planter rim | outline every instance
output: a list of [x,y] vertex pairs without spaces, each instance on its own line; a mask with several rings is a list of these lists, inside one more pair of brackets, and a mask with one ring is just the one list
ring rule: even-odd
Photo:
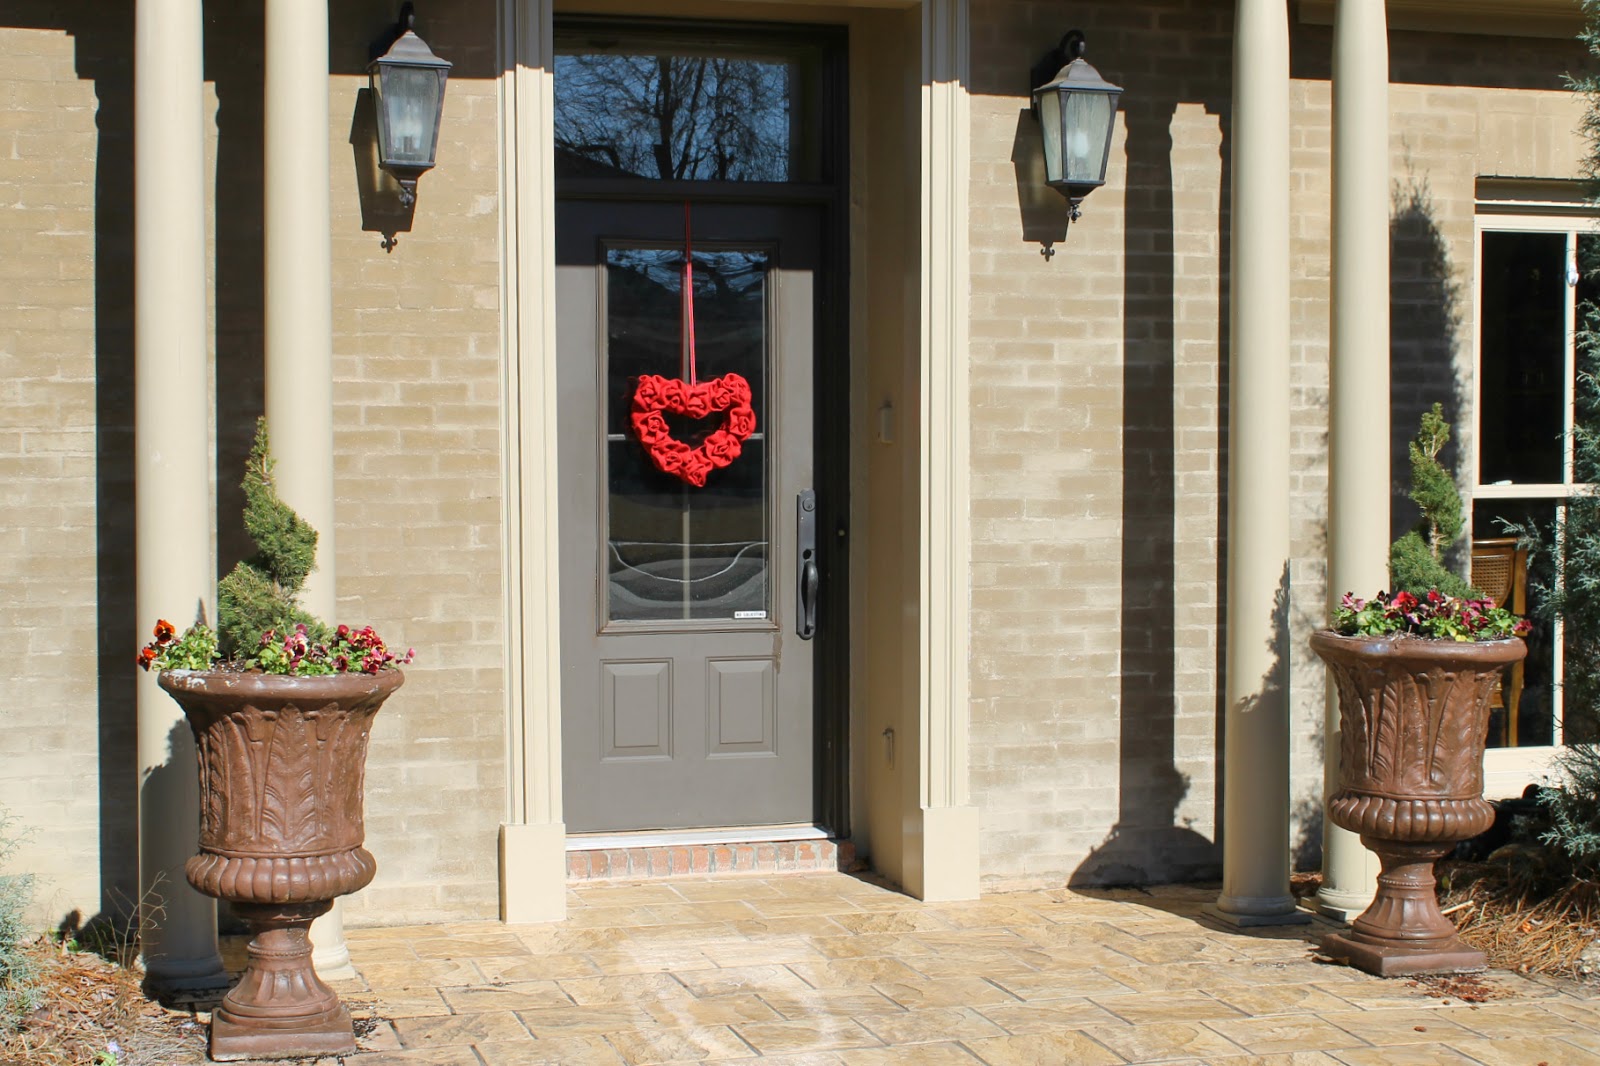
[[1446,661],[1490,667],[1504,666],[1522,659],[1527,655],[1526,641],[1519,637],[1509,637],[1486,641],[1458,641],[1405,634],[1377,636],[1339,634],[1329,628],[1312,632],[1310,640],[1312,648],[1320,654],[1330,652],[1340,655],[1359,655],[1365,658],[1400,661],[1409,660]]
[[211,696],[227,694],[267,699],[292,699],[307,697],[345,701],[381,694],[387,696],[404,683],[404,672],[398,669],[384,670],[377,674],[355,672],[307,676],[209,670],[180,670],[163,670],[156,680],[161,688],[171,694],[188,693]]

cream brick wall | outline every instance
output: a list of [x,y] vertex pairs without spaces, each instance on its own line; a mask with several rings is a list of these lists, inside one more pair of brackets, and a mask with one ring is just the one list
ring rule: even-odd
[[[363,227],[352,132],[369,43],[394,23],[392,3],[341,4],[333,19],[332,144],[335,423],[340,619],[374,624],[396,644],[417,646],[420,660],[376,724],[368,773],[368,846],[380,861],[377,881],[347,904],[350,923],[494,916],[497,911],[495,840],[505,803],[500,504],[500,336],[496,5],[486,0],[432,6],[419,28],[456,67],[448,91],[438,169],[423,180],[413,228],[390,253]],[[79,18],[44,0],[11,7],[0,35],[0,430],[0,496],[6,507],[0,554],[0,630],[7,645],[4,695],[11,757],[0,759],[0,802],[34,831],[14,865],[42,875],[41,920],[118,905],[135,883],[132,656],[148,621],[133,617],[131,522],[131,12]],[[262,397],[261,178],[261,9],[218,7],[206,20],[208,129],[213,167],[208,215],[216,312],[219,566],[226,570],[249,549],[240,529],[238,480]]]
[[[1227,151],[1231,5],[1201,0],[1074,8],[1020,1],[986,4],[974,22],[972,241],[973,523],[973,794],[984,816],[983,873],[989,882],[1159,879],[1202,871],[1215,862],[1221,710],[1219,664],[1225,572]],[[1478,176],[1575,177],[1578,163],[1577,105],[1558,78],[1583,58],[1571,42],[1392,33],[1392,97],[1395,528],[1407,527],[1405,444],[1421,411],[1437,398],[1470,421],[1474,182]],[[1292,463],[1291,666],[1296,854],[1313,862],[1320,845],[1322,670],[1304,640],[1324,618],[1330,165],[1329,30],[1294,26],[1292,78]],[[1012,160],[1038,134],[1024,117],[1027,70],[1072,25],[1088,32],[1090,61],[1126,90],[1107,186],[1086,198],[1083,216],[1047,262],[1033,242],[1052,219],[1025,206]]]
[[[975,0],[972,96],[973,794],[984,815],[983,871],[991,883],[1049,879],[1116,881],[1191,876],[1215,868],[1225,495],[1230,5],[1217,0],[1090,4],[1067,13],[1043,0]],[[421,658],[376,727],[367,783],[369,846],[379,859],[378,880],[348,903],[351,924],[491,916],[496,910],[495,832],[506,806],[500,469],[500,254],[496,6],[485,0],[431,6],[422,33],[453,62],[438,169],[422,179],[414,227],[390,253],[364,225],[351,138],[366,50],[393,18],[392,4],[363,0],[336,9],[332,90],[336,425],[340,618],[373,623]],[[47,877],[45,914],[95,910],[134,879],[131,656],[143,624],[131,607],[131,233],[129,13],[79,18],[38,0],[0,31],[0,496],[0,617],[10,758],[0,759],[0,801],[36,830],[18,861]],[[1471,327],[1473,179],[1480,174],[1569,177],[1577,166],[1576,107],[1554,76],[1579,58],[1569,43],[1395,34],[1392,151],[1396,182],[1396,448],[1437,390],[1464,379]],[[1321,670],[1304,651],[1304,634],[1322,618],[1326,463],[1329,106],[1326,29],[1294,29],[1292,450],[1294,791],[1310,821],[1320,780]],[[219,564],[241,555],[236,480],[261,397],[260,11],[217,7],[206,24],[213,121]],[[1084,219],[1062,238],[1062,202],[1018,193],[1037,132],[1026,112],[1027,71],[1070,19],[1090,32],[1090,59],[1127,89],[1108,186],[1087,198]],[[1056,237],[1054,259],[1039,255],[1039,235]]]
[[[103,654],[131,665],[132,631],[118,647],[105,647],[100,626],[127,622],[131,591],[104,597],[102,581],[126,553],[119,540],[130,535],[131,514],[103,523],[98,504],[131,501],[126,470],[112,469],[97,483],[97,456],[132,443],[113,426],[109,439],[96,424],[103,408],[129,399],[97,388],[96,330],[109,337],[126,316],[96,317],[96,95],[94,83],[79,78],[77,42],[59,28],[0,26],[0,279],[0,633],[6,758],[0,759],[0,803],[28,833],[4,872],[32,871],[39,876],[38,917],[56,922],[75,908],[90,916],[100,910],[102,861],[115,870],[132,856],[121,834],[133,824],[119,800],[132,795],[131,667],[122,671],[130,684],[103,689],[96,679]],[[101,805],[112,800],[103,826]]]

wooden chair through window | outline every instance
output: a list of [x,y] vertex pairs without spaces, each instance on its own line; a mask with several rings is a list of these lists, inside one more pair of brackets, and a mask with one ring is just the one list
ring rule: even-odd
[[[1472,545],[1470,583],[1493,599],[1496,604],[1522,616],[1526,611],[1527,550],[1519,547],[1516,538],[1474,539]],[[1520,661],[1509,668],[1509,681],[1503,671],[1491,697],[1491,709],[1504,708],[1506,724],[1506,747],[1518,746],[1518,716],[1524,680],[1524,663]]]

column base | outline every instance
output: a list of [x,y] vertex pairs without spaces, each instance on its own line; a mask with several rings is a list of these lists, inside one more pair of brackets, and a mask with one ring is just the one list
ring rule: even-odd
[[904,867],[902,882],[909,895],[926,902],[940,902],[974,900],[980,898],[979,855],[980,812],[975,806],[918,808],[904,824]]
[[146,992],[159,998],[175,994],[212,992],[228,989],[230,979],[219,953],[208,958],[173,960],[147,958],[143,960],[145,975],[143,986]]
[[214,1014],[211,1022],[210,1057],[216,1061],[263,1060],[353,1054],[356,1048],[351,1017],[347,1009],[341,1004],[330,1016],[315,1023],[268,1031],[240,1026]]
[[1325,937],[1321,943],[1321,953],[1331,958],[1347,960],[1352,967],[1380,977],[1391,977],[1427,974],[1479,972],[1487,969],[1486,955],[1457,941],[1443,945],[1410,949],[1401,947],[1366,943],[1353,933],[1336,933]]
[[1214,903],[1206,906],[1203,911],[1207,916],[1237,928],[1251,928],[1308,924],[1312,921],[1312,915],[1300,909],[1292,896],[1268,898],[1242,898],[1222,896]]
[[1315,901],[1318,914],[1342,923],[1350,923],[1370,906],[1373,900],[1373,894],[1324,889],[1318,891]]
[[354,980],[357,976],[344,934],[342,898],[336,898],[330,911],[313,922],[309,934],[313,945],[312,964],[319,978],[330,981]]
[[539,823],[517,824],[501,824],[499,841],[500,877],[500,917],[502,922],[513,924],[563,921],[566,917],[567,865],[565,823]]

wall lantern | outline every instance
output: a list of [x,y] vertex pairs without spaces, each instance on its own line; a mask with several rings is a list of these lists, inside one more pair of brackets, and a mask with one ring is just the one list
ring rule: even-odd
[[1034,68],[1033,111],[1041,126],[1047,183],[1069,199],[1071,222],[1080,218],[1079,206],[1085,195],[1105,182],[1116,108],[1123,89],[1104,80],[1096,69],[1083,59],[1085,37],[1079,30],[1073,30]]
[[416,180],[435,165],[437,142],[450,63],[437,57],[414,31],[412,4],[404,4],[399,23],[402,31],[387,52],[368,66],[377,117],[379,165],[399,181],[401,204],[409,208],[415,201]]

